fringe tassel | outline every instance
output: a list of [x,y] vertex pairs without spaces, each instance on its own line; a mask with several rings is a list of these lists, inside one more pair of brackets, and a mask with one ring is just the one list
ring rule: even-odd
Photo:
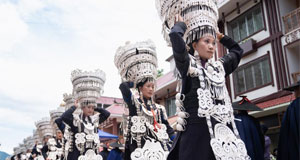
[[204,35],[207,34],[211,34],[215,39],[216,37],[216,32],[213,28],[213,27],[207,25],[205,26],[200,26],[194,29],[189,32],[187,37],[186,38],[186,43],[189,44],[199,39]]

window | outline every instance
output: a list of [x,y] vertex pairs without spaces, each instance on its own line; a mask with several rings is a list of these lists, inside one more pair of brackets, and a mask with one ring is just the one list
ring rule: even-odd
[[176,111],[175,101],[175,97],[171,97],[173,98],[168,98],[166,101],[166,107],[165,105],[168,117],[171,116],[175,115]]
[[256,32],[263,29],[264,28],[264,24],[262,10],[261,5],[259,4],[245,13],[236,19],[228,23],[228,30],[229,34],[234,40],[238,42],[241,41],[250,36]]
[[272,82],[271,73],[270,63],[269,60],[269,56],[264,56],[266,57],[261,58],[243,66],[239,67],[233,74],[234,78],[235,88],[234,86],[236,96],[237,95],[255,88],[261,87]]

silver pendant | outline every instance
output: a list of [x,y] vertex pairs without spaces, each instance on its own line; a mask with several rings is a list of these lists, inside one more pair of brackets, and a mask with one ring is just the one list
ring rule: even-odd
[[131,159],[134,160],[166,160],[167,156],[169,152],[164,151],[160,143],[158,142],[152,142],[154,141],[153,138],[150,142],[150,140],[146,140],[145,145],[144,144],[143,148],[136,148],[134,152],[131,153]]
[[133,116],[131,119],[133,125],[131,127],[131,132],[134,133],[144,133],[146,132],[146,128],[145,124],[146,122],[146,118],[141,116]]
[[231,130],[231,129],[226,126],[226,125],[219,123],[217,124],[216,124],[214,129],[215,135],[215,137],[211,139],[210,143],[213,151],[216,157],[216,159],[231,159],[246,160],[250,160],[251,158],[247,155],[247,151],[244,142],[240,139],[237,138]]
[[166,131],[167,129],[166,125],[164,124],[159,124],[160,126],[160,128],[156,127],[157,131],[154,130],[154,126],[147,122],[146,123],[147,127],[150,129],[153,134],[155,134],[155,135],[158,139],[160,141],[165,141],[169,139],[169,137]]

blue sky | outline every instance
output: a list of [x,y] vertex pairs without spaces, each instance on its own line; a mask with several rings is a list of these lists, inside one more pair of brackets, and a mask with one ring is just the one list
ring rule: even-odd
[[57,108],[62,101],[62,97],[63,93],[71,93],[72,87],[70,79],[70,74],[73,69],[93,70],[98,68],[106,72],[106,76],[107,82],[105,83],[104,96],[121,97],[118,88],[120,82],[120,78],[113,61],[116,49],[127,41],[135,42],[148,39],[152,39],[156,44],[159,63],[159,68],[163,68],[166,73],[169,69],[169,64],[164,60],[171,55],[171,49],[166,44],[161,33],[161,23],[156,10],[154,0],[131,0],[127,1],[123,0],[108,1],[100,0],[0,0],[0,70],[1,74],[0,83],[0,149],[11,154],[13,148],[23,141],[27,136],[32,135],[33,129],[35,129],[34,123],[43,117],[49,116],[49,110]]

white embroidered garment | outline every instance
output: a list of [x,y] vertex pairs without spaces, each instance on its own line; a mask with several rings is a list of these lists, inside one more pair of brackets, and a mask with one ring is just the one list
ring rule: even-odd
[[[132,140],[137,141],[137,148],[131,154],[131,158],[134,160],[165,160],[168,153],[169,153],[167,145],[169,141],[169,136],[167,132],[167,128],[165,124],[161,123],[162,121],[162,115],[166,116],[166,112],[163,106],[156,104],[155,105],[156,108],[151,111],[147,110],[144,102],[140,102],[138,95],[132,94],[133,101],[135,105],[137,112],[137,116],[133,116],[130,118],[131,124],[130,128],[128,130],[131,136]],[[158,124],[154,128],[154,118],[156,119]],[[144,146],[142,146],[142,139],[146,140]],[[153,106],[152,103],[147,105]],[[132,92],[135,93],[135,91]]]
[[47,143],[48,145],[49,152],[47,154],[47,160],[58,160],[58,159],[60,160],[63,154],[63,149],[61,148],[56,147],[57,144],[55,139],[54,138],[50,138]]
[[[251,158],[247,155],[247,151],[244,142],[240,138],[234,121],[233,110],[231,104],[230,98],[225,84],[225,73],[222,62],[218,61],[214,62],[206,62],[205,68],[200,65],[200,60],[190,55],[190,65],[188,73],[191,77],[198,77],[200,86],[197,90],[198,100],[199,105],[198,110],[198,117],[205,117],[206,119],[211,139],[210,143],[214,153],[216,159],[233,159],[248,160]],[[185,118],[188,118],[188,114],[183,106],[184,95],[179,93],[176,96],[177,115],[179,116],[176,127],[180,131],[184,131],[186,123]],[[213,126],[211,120],[212,116],[218,123]],[[231,125],[233,129],[233,133],[232,130],[226,125]]]
[[[84,160],[88,160],[89,158],[93,160],[102,160],[102,156],[97,154],[95,151],[97,151],[100,146],[100,142],[97,131],[98,131],[99,117],[99,113],[97,113],[89,117],[91,122],[88,121],[88,117],[87,116],[85,121],[83,121],[83,115],[73,114],[74,120],[73,118],[73,123],[78,129],[78,133],[75,134],[75,145],[79,152],[80,150],[81,155],[78,159]],[[86,153],[83,155],[84,151]],[[101,159],[98,158],[100,157]]]

